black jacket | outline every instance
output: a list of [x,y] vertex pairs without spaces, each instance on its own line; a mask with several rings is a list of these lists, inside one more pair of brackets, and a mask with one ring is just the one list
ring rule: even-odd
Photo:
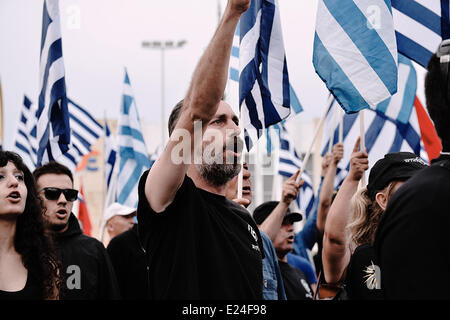
[[105,248],[101,242],[82,233],[80,226],[77,219],[72,212],[69,219],[69,226],[66,231],[60,234],[55,234],[55,240],[58,247],[62,263],[64,280],[63,290],[61,294],[61,299],[66,300],[120,299],[120,294],[114,270],[109,257]]
[[118,235],[111,240],[107,248],[108,253],[115,270],[121,293],[122,298],[126,300],[133,299],[144,299],[148,298],[148,270],[145,252],[139,241],[137,223],[130,230]]

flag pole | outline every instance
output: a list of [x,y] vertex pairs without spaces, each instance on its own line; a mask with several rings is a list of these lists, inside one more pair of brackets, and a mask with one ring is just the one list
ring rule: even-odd
[[245,113],[242,112],[243,109],[241,105],[240,116],[241,116],[239,125],[241,136],[243,140],[243,147],[241,152],[240,163],[240,169],[238,177],[238,192],[237,197],[238,199],[242,198],[243,178],[243,165],[245,158],[245,147],[246,149],[245,141],[245,137],[244,128],[245,116],[244,118]]
[[339,110],[339,143],[343,143],[343,121],[344,115],[343,110]]
[[99,228],[98,230],[99,234],[99,239],[102,240],[102,235],[100,235],[101,229],[102,229],[103,215],[105,210],[106,202],[107,187],[106,184],[107,182],[105,178],[106,171],[105,164],[105,155],[106,131],[107,121],[106,114],[106,110],[104,110],[104,124],[103,151],[103,176],[102,197],[102,209],[98,224]]
[[[359,112],[360,120],[360,149],[361,151],[365,151],[366,147],[365,142],[365,127],[364,114],[364,110],[362,110]],[[363,172],[360,182],[360,188],[364,188],[366,185],[366,181],[365,172]]]
[[0,125],[1,126],[0,133],[1,145],[4,145],[5,140],[4,139],[4,117],[3,100],[3,96],[1,82],[0,80],[0,118],[1,116]]
[[303,160],[302,166],[300,170],[300,174],[298,175],[297,182],[301,181],[301,176],[305,169],[308,161],[310,157],[312,150],[313,147],[326,117],[328,110],[332,104],[334,99],[333,95],[330,94],[329,98],[328,99],[327,106],[324,113],[321,118],[315,132],[314,136],[307,153],[306,154]]
[[332,119],[331,123],[332,131],[330,135],[329,143],[328,148],[328,153],[330,153],[332,152],[332,148],[334,140],[335,127],[336,123],[337,114],[339,111],[338,109],[334,109],[332,113]]

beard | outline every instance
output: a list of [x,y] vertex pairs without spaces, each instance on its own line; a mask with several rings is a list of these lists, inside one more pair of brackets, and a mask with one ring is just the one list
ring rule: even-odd
[[239,174],[241,168],[240,157],[237,157],[233,154],[227,152],[227,150],[240,153],[243,148],[243,141],[237,136],[233,136],[227,140],[225,145],[218,148],[214,144],[204,145],[205,152],[203,155],[201,164],[196,164],[196,167],[203,180],[214,187],[219,187],[223,186]]
[[216,187],[220,187],[224,185],[238,175],[241,169],[241,165],[239,163],[229,164],[222,164],[215,163],[211,164],[206,164],[196,165],[196,167],[199,172],[201,177],[209,184]]

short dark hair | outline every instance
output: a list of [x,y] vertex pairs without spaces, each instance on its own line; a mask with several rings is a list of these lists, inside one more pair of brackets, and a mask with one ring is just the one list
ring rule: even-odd
[[450,109],[448,101],[450,101],[450,93],[447,89],[447,84],[443,84],[441,73],[440,60],[435,53],[430,60],[427,69],[428,71],[425,78],[425,88],[426,104],[429,115],[433,121],[438,135],[441,139],[444,150],[450,150]]
[[[168,125],[169,137],[170,137],[175,128],[176,125],[180,116],[184,103],[184,99],[182,99],[182,100],[178,102],[172,110],[170,116],[169,115]],[[227,98],[226,97],[225,93],[224,93],[221,100],[225,100]]]
[[49,174],[66,175],[71,179],[72,183],[74,182],[73,176],[71,170],[65,166],[55,161],[52,161],[38,167],[33,171],[33,175],[36,182],[38,181],[39,177],[45,174]]
[[169,136],[171,136],[171,135],[174,130],[180,116],[182,108],[184,103],[184,99],[183,99],[177,103],[173,109],[169,117],[168,124]]

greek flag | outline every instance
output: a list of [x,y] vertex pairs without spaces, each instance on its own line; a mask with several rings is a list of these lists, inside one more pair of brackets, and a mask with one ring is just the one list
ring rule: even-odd
[[[289,80],[280,19],[280,14],[277,0],[254,0],[247,11],[242,15],[239,25],[240,45],[239,54],[239,102],[241,118],[244,124],[245,139],[249,150],[263,132],[263,129],[281,121],[290,114],[290,93]],[[237,73],[233,71],[229,76],[237,80]],[[232,56],[236,54],[235,49],[232,49]]]
[[38,143],[37,152],[37,165],[57,159],[68,151],[70,146],[70,124],[66,93],[64,63],[62,53],[62,45],[59,12],[58,0],[44,0],[40,61],[40,90],[37,114],[37,139]]
[[[369,170],[375,163],[378,160],[388,153],[402,151],[408,151],[416,154],[426,161],[428,161],[428,157],[421,139],[421,132],[415,107],[413,108],[408,123],[404,124],[391,118],[386,117],[386,115],[378,111],[372,110],[365,112],[364,119],[366,131],[365,136],[366,147],[369,158]],[[345,114],[343,121],[343,133],[344,155],[338,166],[335,182],[335,188],[340,186],[348,172],[350,167],[350,157],[355,142],[360,134],[360,124],[359,114]],[[334,102],[328,112],[326,120],[327,126],[324,127],[324,136],[322,142],[322,157],[328,150],[329,139],[333,139],[333,145],[338,142],[339,125],[333,120],[333,113],[340,111],[338,103]]]
[[117,185],[117,202],[130,207],[137,207],[138,195],[138,183],[142,173],[150,167],[150,163],[139,120],[138,112],[132,92],[129,77],[125,70],[125,76],[123,100],[120,112],[118,127],[118,135],[119,155],[120,159],[119,170]]
[[314,44],[313,61],[316,72],[345,111],[351,113],[367,108],[373,108],[379,103],[387,99],[397,91],[397,49],[390,0],[319,0]]
[[[279,163],[278,173],[283,176],[290,177],[298,171],[302,166],[302,160],[298,156],[294,148],[294,145],[284,125],[280,125],[280,140]],[[306,217],[308,217],[310,212],[313,207],[315,198],[311,178],[307,174],[303,172],[301,178],[305,182],[300,190],[297,202],[298,207],[305,212]]]
[[117,150],[117,146],[114,137],[111,132],[108,125],[106,118],[105,117],[104,134],[105,135],[104,142],[104,171],[107,191],[110,185],[113,172],[116,161]]
[[[74,172],[77,165],[83,156],[87,154],[91,151],[91,147],[98,139],[102,133],[103,127],[83,108],[71,100],[67,98],[70,121],[71,134],[71,142],[68,149],[65,153],[54,159],[60,163],[65,165]],[[19,153],[25,160],[30,169],[34,168],[38,166],[37,157],[38,142],[36,138],[37,126],[38,119],[37,118],[35,105],[25,95],[24,103],[19,122],[14,147],[15,151]]]
[[449,0],[392,0],[392,11],[396,33],[398,51],[423,66],[427,67],[429,60],[438,47],[442,40],[450,38],[450,33]]
[[23,106],[19,121],[18,126],[15,142],[13,149],[22,156],[24,161],[30,169],[30,170],[36,167],[37,159],[37,151],[36,128],[37,119],[36,116],[37,107],[25,96],[24,97]]
[[[231,51],[229,74],[229,81],[228,85],[233,91],[234,83],[239,83],[239,40],[239,33],[240,27],[238,23],[233,41],[232,52]],[[291,108],[297,114],[303,111],[303,108],[295,91],[291,84],[289,86],[289,92]],[[279,132],[280,128],[276,126],[279,124],[275,124],[265,129],[266,133],[267,141],[267,153],[270,154],[273,149],[273,146],[270,139],[269,131],[271,128],[275,128],[275,132]],[[286,119],[279,123],[283,123],[288,119]],[[234,102],[237,104],[238,99]],[[233,94],[230,95],[233,96]]]

